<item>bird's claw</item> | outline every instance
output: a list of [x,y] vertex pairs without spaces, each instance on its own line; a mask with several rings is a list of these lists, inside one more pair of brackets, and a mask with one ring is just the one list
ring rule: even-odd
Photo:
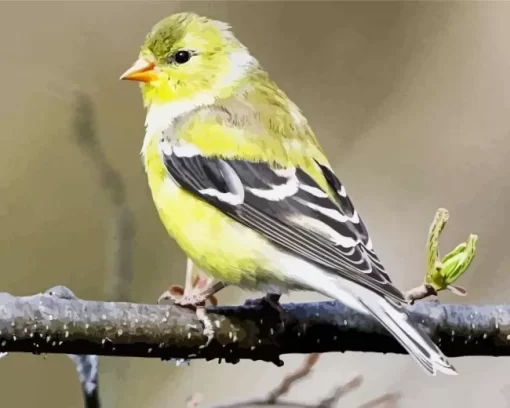
[[203,334],[207,337],[207,342],[203,345],[199,348],[203,348],[207,347],[214,338],[214,333],[215,335],[213,324],[211,320],[207,314],[206,309],[203,307],[197,307],[196,311],[196,315],[200,322],[203,324],[204,328]]
[[203,293],[196,293],[191,295],[186,295],[179,299],[174,302],[177,305],[185,307],[204,307],[208,299],[213,305],[218,304],[215,298]]
[[214,337],[214,328],[211,320],[207,315],[205,306],[207,301],[209,300],[211,304],[216,305],[218,300],[212,295],[204,294],[200,293],[183,296],[184,290],[181,286],[173,285],[158,298],[158,304],[165,300],[170,300],[175,305],[193,310],[194,310],[199,321],[203,324],[204,330],[204,334],[207,338],[206,343],[199,347],[203,348],[209,345]]
[[173,303],[176,303],[177,299],[178,301],[178,296],[174,295],[173,292],[173,288],[171,285],[171,287],[160,295],[157,300],[157,304],[160,304],[164,301],[169,300]]
[[206,308],[207,302],[216,307],[218,303],[217,299],[214,295],[227,285],[221,282],[214,283],[214,280],[204,275],[201,271],[196,275],[193,274],[194,264],[188,259],[186,274],[186,283],[184,288],[178,285],[173,285],[158,298],[158,305],[164,300],[169,300],[175,305],[182,307],[188,308],[195,311],[197,317],[204,327],[204,334],[207,338],[207,342],[200,348],[207,347],[214,337],[214,330],[212,322],[207,315]]

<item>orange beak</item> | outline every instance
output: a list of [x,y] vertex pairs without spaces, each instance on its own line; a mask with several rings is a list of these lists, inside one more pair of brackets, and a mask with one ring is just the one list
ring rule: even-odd
[[120,80],[128,80],[144,82],[150,82],[156,80],[158,78],[154,70],[155,64],[146,60],[146,59],[140,57],[128,70],[121,75]]

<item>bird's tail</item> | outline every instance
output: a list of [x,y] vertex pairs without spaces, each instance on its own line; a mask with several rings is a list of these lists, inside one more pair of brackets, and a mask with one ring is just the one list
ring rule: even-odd
[[434,375],[439,371],[449,375],[458,375],[455,369],[441,351],[424,332],[410,322],[407,314],[402,307],[375,294],[371,293],[365,299],[359,299],[360,303],[391,333],[409,353],[429,374]]
[[[449,375],[457,375],[456,371],[441,351],[424,332],[411,323],[402,305],[397,304],[391,300],[389,301],[377,294],[365,288],[341,278],[333,277],[323,270],[321,274],[310,274],[301,276],[301,282],[321,293],[335,299],[360,312],[371,314],[393,335],[408,352],[429,374],[435,375],[438,370]],[[313,275],[313,279],[308,278]]]

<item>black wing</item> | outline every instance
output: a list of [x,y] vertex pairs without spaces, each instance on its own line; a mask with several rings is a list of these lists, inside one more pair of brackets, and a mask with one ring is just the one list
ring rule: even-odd
[[279,246],[344,278],[368,288],[386,297],[405,303],[403,295],[391,282],[376,254],[372,251],[372,245],[366,229],[340,182],[330,169],[317,163],[336,196],[332,199],[309,175],[299,168],[279,168],[261,162],[205,157],[192,145],[174,147],[163,141],[162,158],[171,177],[183,188],[204,200],[239,222],[257,231]]

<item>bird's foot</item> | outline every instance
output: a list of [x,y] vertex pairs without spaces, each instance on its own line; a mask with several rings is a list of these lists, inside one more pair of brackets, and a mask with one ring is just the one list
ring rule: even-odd
[[214,337],[214,328],[211,320],[208,316],[206,310],[206,303],[208,302],[213,305],[217,305],[217,300],[214,294],[213,288],[215,288],[215,285],[211,285],[202,289],[193,288],[194,290],[185,294],[185,289],[178,285],[171,285],[169,289],[162,294],[158,300],[159,303],[164,300],[171,300],[176,305],[194,310],[198,319],[202,324],[204,329],[203,333],[207,338],[206,343],[200,347],[203,348],[208,346]]
[[197,317],[204,327],[204,334],[207,338],[207,343],[201,347],[207,346],[211,342],[214,337],[214,331],[212,323],[207,314],[205,308],[208,302],[215,307],[218,303],[215,294],[228,285],[221,282],[214,283],[214,279],[207,276],[200,270],[195,276],[193,272],[194,267],[193,263],[188,259],[186,274],[186,280],[185,287],[178,285],[171,285],[168,290],[163,293],[158,299],[158,304],[165,300],[170,300],[173,304],[195,310]]
[[195,267],[192,261],[188,257],[184,289],[181,285],[171,285],[168,290],[163,293],[158,299],[158,304],[165,300],[169,300],[173,303],[180,306],[194,308],[198,306],[205,306],[208,300],[213,305],[217,305],[217,300],[214,295],[226,285],[221,282],[214,283],[214,279],[206,275],[199,269],[195,275],[194,271]]
[[211,320],[207,314],[205,307],[196,307],[196,315],[198,319],[202,324],[204,328],[203,333],[207,338],[206,343],[200,346],[200,348],[204,348],[208,346],[214,338],[214,333],[215,335],[213,324]]
[[158,299],[158,304],[165,300],[169,300],[176,305],[193,309],[197,307],[205,307],[209,303],[214,306],[218,305],[218,301],[215,295],[219,290],[223,289],[226,285],[221,282],[214,282],[208,278],[203,279],[198,279],[195,286],[188,290],[179,285],[171,285]]

